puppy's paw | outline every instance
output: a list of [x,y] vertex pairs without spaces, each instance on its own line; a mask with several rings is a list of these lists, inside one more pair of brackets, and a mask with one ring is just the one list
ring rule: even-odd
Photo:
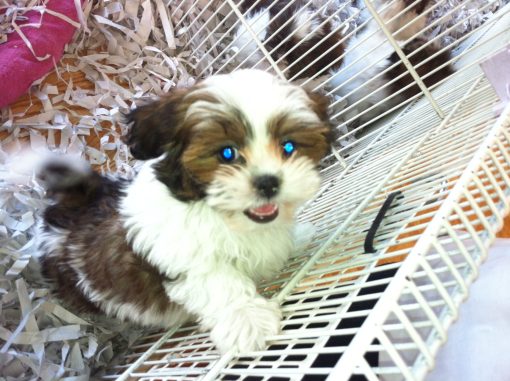
[[231,351],[237,354],[260,350],[264,348],[268,337],[278,334],[280,330],[281,312],[277,303],[259,297],[249,301],[245,304],[229,308],[221,317],[219,321],[213,328],[211,332],[211,338],[222,354]]

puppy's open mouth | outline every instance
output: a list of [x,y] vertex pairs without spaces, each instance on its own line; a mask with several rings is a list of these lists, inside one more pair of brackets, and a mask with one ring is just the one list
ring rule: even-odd
[[278,214],[278,206],[275,204],[265,204],[261,206],[256,208],[251,208],[244,211],[244,214],[249,218],[255,222],[260,223],[265,223],[270,222],[277,218]]

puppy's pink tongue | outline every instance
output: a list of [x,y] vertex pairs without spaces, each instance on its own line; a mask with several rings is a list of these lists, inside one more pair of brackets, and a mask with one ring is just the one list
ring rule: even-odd
[[278,209],[277,205],[273,204],[265,204],[261,206],[256,208],[251,208],[249,211],[254,214],[261,216],[266,216],[274,214],[277,210]]

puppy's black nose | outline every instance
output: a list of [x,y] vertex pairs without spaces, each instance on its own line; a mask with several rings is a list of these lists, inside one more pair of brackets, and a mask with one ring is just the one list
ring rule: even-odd
[[256,177],[253,181],[254,187],[255,187],[259,195],[266,198],[270,198],[277,194],[280,186],[280,181],[278,177],[271,175],[264,175]]

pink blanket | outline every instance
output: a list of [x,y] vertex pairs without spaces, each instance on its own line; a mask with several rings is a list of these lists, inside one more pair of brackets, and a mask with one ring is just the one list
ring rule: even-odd
[[[42,61],[36,59],[17,32],[9,33],[7,42],[0,45],[0,108],[10,104],[27,91],[31,84],[52,69],[62,56],[64,47],[71,39],[76,29],[73,25],[46,12],[42,18],[42,24],[39,28],[33,27],[20,28],[30,42],[37,56],[42,57],[49,53],[50,57]],[[64,15],[75,21],[79,21],[74,0],[48,0],[47,8]],[[29,20],[17,24],[33,23],[38,24],[41,19],[41,13],[37,11],[30,11],[25,14]]]

